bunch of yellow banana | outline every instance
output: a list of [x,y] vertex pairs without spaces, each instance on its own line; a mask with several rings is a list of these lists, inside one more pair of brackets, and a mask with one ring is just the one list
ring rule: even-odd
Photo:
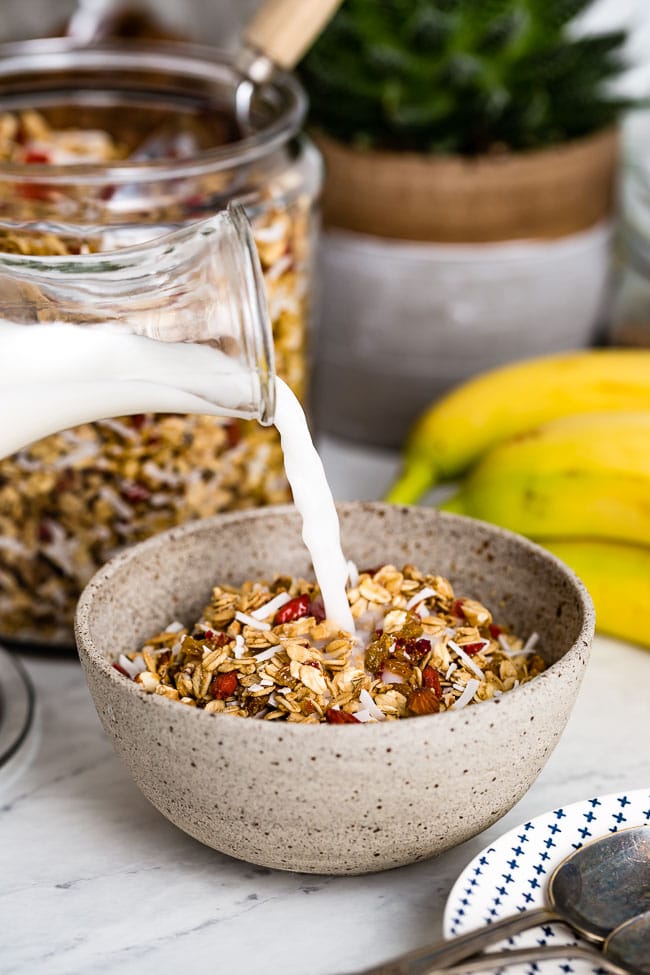
[[645,621],[650,608],[650,350],[602,350],[536,359],[496,370],[464,384],[431,408],[416,425],[408,441],[404,471],[388,496],[388,501],[414,503],[433,483],[456,478],[471,469],[458,491],[442,508],[496,523],[534,538],[572,566],[592,592],[600,630],[650,646],[650,624]]

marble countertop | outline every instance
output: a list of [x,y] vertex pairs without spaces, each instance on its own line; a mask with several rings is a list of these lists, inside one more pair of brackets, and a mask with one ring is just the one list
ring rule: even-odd
[[[435,860],[379,874],[345,878],[280,873],[242,863],[205,848],[173,827],[142,797],[105,739],[76,659],[23,658],[38,695],[36,727],[21,755],[0,779],[0,972],[4,975],[83,975],[106,972],[170,975],[190,966],[214,973],[308,975],[334,975],[363,968],[440,937],[444,903],[457,874],[485,844],[518,823],[554,807],[604,793],[650,786],[650,711],[643,689],[650,686],[650,653],[599,636],[575,710],[554,754],[527,795],[494,827]],[[325,442],[322,454],[337,497],[372,497],[379,495],[395,464],[394,456]]]

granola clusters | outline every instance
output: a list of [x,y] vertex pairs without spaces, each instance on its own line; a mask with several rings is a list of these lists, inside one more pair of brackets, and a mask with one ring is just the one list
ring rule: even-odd
[[[201,416],[142,415],[92,423],[50,437],[0,462],[0,635],[71,645],[73,613],[80,591],[95,571],[119,549],[185,521],[226,511],[290,501],[278,433],[255,423]],[[306,352],[313,225],[311,195],[301,190],[299,173],[291,180],[281,174],[253,204],[252,224],[265,279],[275,344],[277,373],[304,399],[307,375]],[[19,116],[0,114],[0,161],[30,162],[103,161],[121,157],[123,152],[102,132],[53,131],[39,114],[27,111]],[[0,232],[0,250],[36,254],[63,254],[80,250],[79,244],[51,235],[24,236]],[[40,201],[33,196],[41,188],[24,186],[27,195],[12,203],[12,215],[36,213]],[[103,250],[102,240],[87,239],[80,249]],[[33,313],[25,308],[25,321]]]
[[149,639],[139,652],[120,656],[114,667],[145,690],[202,710],[273,721],[340,724],[367,723],[437,713],[496,697],[532,679],[547,666],[535,649],[538,635],[532,634],[526,642],[495,624],[488,609],[473,599],[457,598],[447,578],[423,574],[412,566],[385,565],[359,574],[352,565],[348,596],[356,626],[356,635],[337,630],[326,619],[316,583],[279,576],[270,583],[246,581],[242,587],[216,586],[200,620],[189,630],[177,621]]

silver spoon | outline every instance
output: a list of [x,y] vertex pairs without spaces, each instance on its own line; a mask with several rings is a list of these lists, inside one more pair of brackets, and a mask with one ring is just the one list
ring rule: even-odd
[[324,28],[341,4],[342,0],[264,0],[252,19],[245,27],[240,48],[236,57],[236,66],[243,76],[235,91],[235,113],[238,124],[243,133],[248,134],[251,130],[251,102],[256,89],[268,83],[278,68],[287,71],[292,69]]
[[650,975],[650,911],[632,918],[615,929],[604,942],[602,952],[587,945],[534,947],[509,951],[491,952],[469,959],[457,966],[427,971],[427,975],[469,975],[476,972],[489,971],[511,965],[545,961],[551,959],[581,959],[589,962],[612,975]]
[[546,894],[547,906],[519,913],[459,937],[417,950],[385,964],[366,970],[358,975],[423,975],[461,962],[479,953],[494,943],[536,926],[561,921],[590,941],[602,944],[612,931],[630,919],[650,910],[650,826],[641,826],[619,831],[593,841],[574,851],[557,866],[548,883]]

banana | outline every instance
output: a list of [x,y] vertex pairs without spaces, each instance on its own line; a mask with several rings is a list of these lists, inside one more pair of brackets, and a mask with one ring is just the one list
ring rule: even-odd
[[582,580],[592,596],[596,610],[596,624],[599,631],[650,648],[650,547],[637,545],[581,539],[552,539],[543,541],[544,546],[570,566]]
[[537,539],[555,536],[580,536],[650,544],[650,414],[650,410],[642,413],[595,414],[562,418],[497,446],[487,454],[462,484],[458,493],[442,506],[444,510],[457,512],[495,523]]
[[586,351],[527,360],[486,373],[460,386],[430,408],[417,422],[407,440],[404,467],[401,475],[386,496],[387,501],[409,504],[417,502],[426,491],[436,483],[458,477],[495,444],[561,416],[599,412],[650,410],[650,350],[607,349]]

